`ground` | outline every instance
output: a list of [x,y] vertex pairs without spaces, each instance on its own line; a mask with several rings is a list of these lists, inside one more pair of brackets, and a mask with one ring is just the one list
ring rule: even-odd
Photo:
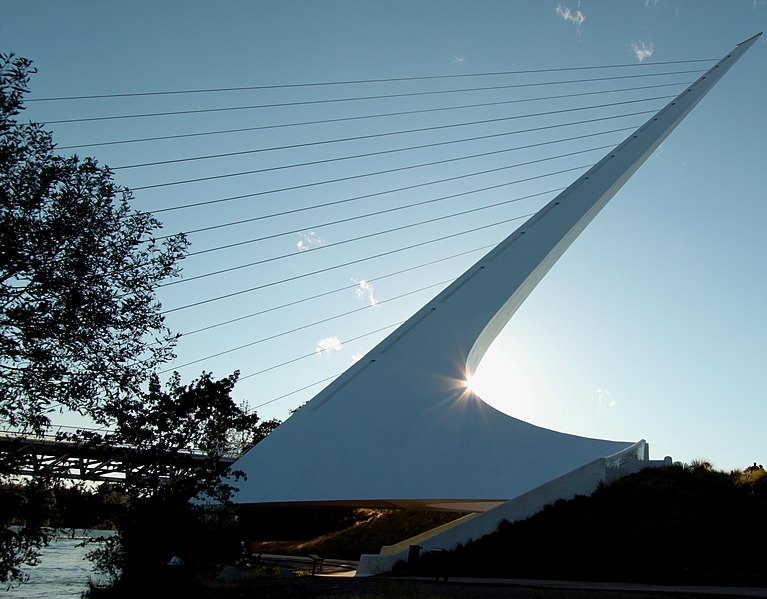
[[[257,597],[261,599],[284,597],[300,598],[391,599],[464,599],[487,598],[542,599],[685,599],[699,598],[703,593],[700,589],[693,592],[663,592],[601,590],[536,588],[504,584],[470,584],[454,582],[436,582],[432,580],[397,579],[377,578],[373,579],[343,578],[302,577],[294,579],[264,578],[248,580],[226,587],[219,588],[220,593],[213,596],[228,599]],[[742,594],[736,589],[723,589],[719,592],[705,593],[705,597],[730,597]],[[754,595],[745,590],[742,595],[767,597],[767,589],[759,589]]]

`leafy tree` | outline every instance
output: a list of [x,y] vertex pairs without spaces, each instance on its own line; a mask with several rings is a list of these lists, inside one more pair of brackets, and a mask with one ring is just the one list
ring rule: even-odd
[[23,430],[41,433],[50,424],[49,413],[58,410],[71,410],[105,424],[125,400],[135,396],[156,366],[171,358],[176,338],[165,325],[155,290],[160,281],[178,275],[178,261],[184,256],[188,242],[181,233],[159,242],[154,236],[161,223],[150,214],[130,209],[131,191],[115,184],[110,170],[93,159],[57,155],[51,134],[40,125],[18,121],[32,70],[30,60],[0,54],[0,307],[0,419]]
[[218,477],[226,475],[228,459],[239,456],[243,449],[253,445],[265,437],[280,422],[272,420],[259,423],[259,416],[233,401],[231,394],[239,377],[237,372],[216,381],[210,373],[204,373],[188,385],[182,384],[179,374],[175,372],[163,387],[157,375],[152,375],[147,390],[123,403],[119,413],[114,414],[113,431],[91,441],[128,446],[137,451],[125,457],[128,463],[137,458],[142,463],[139,479],[126,481],[128,485],[144,495],[173,494],[187,499],[203,492],[218,501],[226,501],[232,492],[230,487],[212,487]]
[[28,481],[25,485],[9,484],[0,476],[0,584],[10,586],[26,581],[28,577],[22,568],[22,565],[36,565],[39,561],[40,549],[48,544],[52,536],[49,530],[43,528],[44,515],[49,509],[50,495],[47,491],[50,486],[47,481]]
[[[50,414],[57,410],[75,411],[103,423],[113,420],[122,401],[135,395],[157,365],[171,358],[176,338],[166,327],[154,291],[160,281],[178,274],[177,264],[187,250],[184,235],[171,236],[160,243],[154,236],[161,224],[151,215],[130,209],[131,192],[114,184],[110,170],[92,159],[58,156],[51,134],[38,124],[22,122],[19,118],[33,69],[29,60],[0,53],[0,424],[28,433],[42,434],[50,423]],[[18,516],[26,504],[20,500],[3,512],[0,523],[0,581],[22,581],[21,563],[34,563],[49,538],[35,518]],[[0,455],[0,473],[12,471],[13,451]],[[34,495],[32,488],[50,488],[50,481],[34,480],[23,497]],[[13,518],[25,528],[12,530],[3,525]]]
[[[190,565],[235,555],[239,550],[225,511],[237,473],[230,473],[226,455],[256,443],[278,425],[277,421],[258,422],[258,417],[230,399],[239,373],[216,381],[207,373],[186,386],[175,373],[163,389],[156,374],[158,366],[172,358],[177,337],[166,326],[154,291],[162,281],[179,273],[178,262],[186,254],[187,242],[183,234],[156,239],[160,223],[150,214],[130,209],[131,191],[114,184],[111,171],[91,158],[58,156],[51,134],[37,124],[19,122],[32,69],[30,60],[0,54],[0,347],[0,422],[25,433],[42,434],[50,424],[50,414],[58,410],[80,413],[112,429],[109,433],[77,432],[70,440],[125,448],[121,458],[130,473],[117,489],[127,506],[116,517],[119,533],[91,555],[100,568],[125,578],[168,560],[170,552],[183,555]],[[26,527],[20,535],[0,524],[0,581],[24,578],[19,564],[33,563],[47,539],[38,520],[17,518]],[[189,499],[203,493],[222,506],[213,517]],[[0,474],[11,472],[18,454],[0,451]],[[31,484],[50,490],[50,481],[36,480]]]
[[35,565],[39,562],[40,548],[47,545],[50,541],[51,536],[48,531],[42,528],[33,526],[15,527],[7,527],[3,525],[4,530],[0,531],[0,584],[7,585],[8,590],[12,585],[28,581],[28,576],[20,566],[25,565]]
[[[118,486],[129,499],[127,508],[118,518],[119,533],[89,554],[101,570],[119,579],[119,587],[130,587],[138,581],[142,586],[148,575],[177,555],[195,573],[203,572],[207,566],[235,562],[241,557],[242,541],[239,530],[227,508],[233,489],[230,483],[242,477],[242,472],[231,472],[229,459],[240,455],[243,442],[249,447],[261,440],[280,423],[274,420],[259,423],[257,414],[234,402],[230,396],[240,373],[236,373],[216,381],[207,372],[186,386],[176,372],[163,388],[156,376],[152,377],[148,391],[125,405],[115,431],[103,439],[110,444],[124,444],[142,451],[126,455],[125,460],[135,474]],[[214,506],[188,501],[194,497],[204,498]]]

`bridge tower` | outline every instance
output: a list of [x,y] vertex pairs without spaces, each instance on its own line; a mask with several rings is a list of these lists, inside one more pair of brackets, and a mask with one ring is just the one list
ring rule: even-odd
[[542,277],[613,196],[734,63],[756,41],[758,35],[740,44],[660,111],[369,352],[233,466],[250,474],[233,499],[242,504],[393,506],[481,511],[520,495],[606,456],[638,447],[639,459],[648,459],[645,444],[585,438],[544,429],[502,413],[484,402],[465,386],[488,347]]

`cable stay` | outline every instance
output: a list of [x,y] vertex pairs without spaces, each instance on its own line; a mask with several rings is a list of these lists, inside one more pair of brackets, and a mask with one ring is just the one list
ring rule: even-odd
[[[189,253],[186,257],[191,257],[225,249],[232,248],[277,238],[292,234],[297,234],[303,231],[316,229],[355,221],[371,217],[439,202],[455,198],[505,187],[518,183],[514,181],[489,186],[430,199],[347,218],[309,226],[250,239],[244,240]],[[487,207],[487,208],[515,202],[550,193],[558,190],[548,190],[542,192],[501,202]],[[334,244],[320,246],[329,247]],[[461,212],[451,216],[461,215]],[[318,247],[303,252],[312,251]],[[289,255],[297,255],[293,253]]]
[[125,144],[171,140],[236,133],[268,130],[293,127],[320,125],[354,121],[448,111],[496,106],[528,102],[554,100],[595,95],[621,93],[629,91],[641,91],[666,87],[672,87],[689,85],[690,81],[681,81],[671,83],[594,91],[509,100],[413,110],[325,119],[274,124],[221,130],[149,137],[79,144],[64,146],[57,146],[57,150],[62,150]]
[[[388,174],[442,163],[442,160],[424,163],[404,166],[300,184],[214,199],[155,209],[151,211],[154,215],[180,210],[195,208],[290,191],[295,191],[312,187],[356,180],[363,178]],[[471,141],[476,141],[541,131],[618,119],[627,117],[653,113],[652,110],[607,117],[602,117],[573,122],[479,136],[448,142],[441,142],[410,147],[405,149],[421,149]],[[185,180],[174,183],[137,187],[132,187],[133,190],[140,190],[184,183],[196,182],[194,180]],[[255,173],[251,171],[232,174],[228,177]],[[431,182],[436,183],[454,180],[454,177]],[[413,188],[407,187],[389,191],[398,191]],[[381,153],[392,153],[400,150],[389,150]],[[631,127],[616,129],[616,133]],[[357,155],[356,157],[366,157],[370,155]],[[379,193],[359,197],[370,197]],[[333,202],[322,205],[329,206]]]
[[[337,373],[295,390],[289,392],[255,406],[251,408],[251,412],[264,406],[271,404],[305,390],[307,390],[320,384],[333,380],[343,373]],[[256,375],[248,375],[239,379],[250,378]]]
[[535,213],[531,213],[498,221],[485,225],[463,230],[456,233],[446,235],[379,253],[369,256],[326,267],[309,272],[269,282],[245,289],[201,300],[166,310],[160,313],[165,315],[183,310],[250,293],[316,275],[322,274],[348,266],[362,263],[374,259],[392,255],[397,253],[466,235],[479,231],[506,224],[532,216]]
[[506,89],[514,89],[606,81],[664,76],[668,75],[699,74],[705,70],[689,70],[660,73],[620,76],[575,80],[519,84],[458,89],[376,95],[358,97],[326,99],[239,106],[172,111],[118,115],[52,120],[45,121],[46,125],[61,124],[69,124],[160,117],[253,110],[269,108],[280,108],[302,106],[317,105],[376,100],[388,100],[396,98],[429,96],[484,91],[492,91]]
[[[203,182],[288,169],[296,167],[311,166],[336,162],[353,158],[371,157],[400,152],[403,148],[399,148],[350,156],[318,160],[290,165],[284,165],[225,174],[174,181],[142,186],[132,187],[133,191],[163,188],[183,184]],[[654,114],[657,110],[646,110],[607,117],[602,117],[554,125],[550,125],[503,133],[493,134],[453,141],[439,142],[412,147],[407,149],[420,149],[464,142],[546,130],[564,127],[647,114]],[[168,211],[205,205],[271,193],[310,187],[320,184],[334,183],[367,177],[373,174],[384,174],[401,170],[410,167],[399,167],[379,172],[354,175],[281,189],[242,195],[234,197],[215,200],[211,200],[162,209],[152,210],[154,214]]]
[[325,86],[335,86],[395,82],[469,78],[508,75],[533,74],[574,71],[620,68],[647,67],[666,65],[699,63],[704,62],[713,62],[719,59],[691,59],[684,60],[621,64],[535,69],[462,74],[457,74],[370,79],[282,84],[176,90],[169,90],[142,92],[126,92],[120,93],[34,98],[27,99],[26,102],[43,102],[81,100],[155,96],[231,92],[296,88],[305,88]]
[[[212,276],[231,272],[296,256],[298,254],[306,254],[342,245],[412,228],[418,226],[460,216],[519,201],[521,199],[515,198],[493,204],[465,210],[388,229],[311,248],[298,252],[292,252],[244,264],[208,272],[162,284],[157,287],[167,287],[198,280]],[[559,157],[576,155],[614,147],[614,143],[567,154]],[[565,172],[590,168],[591,164],[570,168],[560,172]],[[494,168],[487,172],[506,170],[520,165]],[[551,160],[549,157],[523,164],[531,164]],[[496,187],[502,187],[518,183],[525,180],[521,180],[510,183],[502,184]],[[474,192],[470,191],[463,193],[455,194],[455,196],[466,195]],[[548,174],[530,178],[533,179],[551,175]],[[238,245],[242,245],[253,242],[248,241]],[[206,251],[201,251],[196,253],[198,255]]]
[[[262,315],[341,292],[357,288],[359,283],[348,285],[324,292],[264,309],[241,316],[222,321],[183,333],[182,337],[188,337],[195,334]],[[433,260],[383,275],[364,279],[369,283],[375,283],[413,271],[481,251],[487,251],[497,244],[493,243]]]
[[[384,191],[331,201],[283,211],[275,212],[264,215],[197,228],[184,231],[187,236],[238,225],[247,224],[284,216],[347,203],[380,195],[403,191],[434,184],[445,182],[447,180],[443,179],[388,190]],[[436,165],[516,151],[604,135],[618,133],[636,129],[636,125],[622,128],[542,142],[476,154],[412,165],[403,168],[409,169]],[[337,224],[344,221],[334,221],[300,229],[276,234],[274,236],[290,234],[309,228],[317,228]],[[396,210],[419,205],[421,203],[416,203],[390,210]],[[377,212],[358,216],[353,219],[375,215],[381,212]],[[157,236],[157,240],[167,239],[173,235]],[[560,155],[551,158],[557,158],[565,155]],[[481,170],[478,174],[483,174]]]
[[161,374],[192,365],[248,348],[262,343],[280,338],[296,332],[301,331],[322,324],[381,305],[407,297],[439,286],[443,286],[452,282],[455,277],[417,289],[406,292],[384,300],[378,301],[376,305],[369,305],[363,306],[338,314],[318,320],[250,342],[212,354],[175,366],[172,368],[160,371]]
[[[239,378],[239,380],[242,380],[254,377],[313,356],[319,353],[315,351],[310,353],[299,356],[275,365],[266,368]],[[326,351],[342,345],[356,341],[364,338],[396,327],[406,321],[399,321],[355,337],[340,341],[336,344],[330,345],[322,351]]]
[[111,167],[114,171],[148,167],[159,166],[238,156],[284,150],[289,150],[331,144],[367,140],[406,134],[419,133],[469,126],[479,125],[546,116],[633,104],[674,98],[676,95],[666,95],[640,99],[548,111],[458,123],[394,131],[318,141],[223,153],[133,164]]

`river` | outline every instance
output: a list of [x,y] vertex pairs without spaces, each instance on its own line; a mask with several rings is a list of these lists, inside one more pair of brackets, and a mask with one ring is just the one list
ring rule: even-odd
[[104,579],[94,572],[91,563],[84,556],[94,546],[86,547],[79,546],[88,535],[101,536],[114,534],[108,531],[89,531],[77,530],[74,537],[62,536],[54,539],[42,552],[39,565],[31,567],[23,566],[24,571],[30,576],[28,582],[13,587],[3,595],[9,599],[45,599],[80,598],[82,593],[88,586],[88,580],[98,582]]

